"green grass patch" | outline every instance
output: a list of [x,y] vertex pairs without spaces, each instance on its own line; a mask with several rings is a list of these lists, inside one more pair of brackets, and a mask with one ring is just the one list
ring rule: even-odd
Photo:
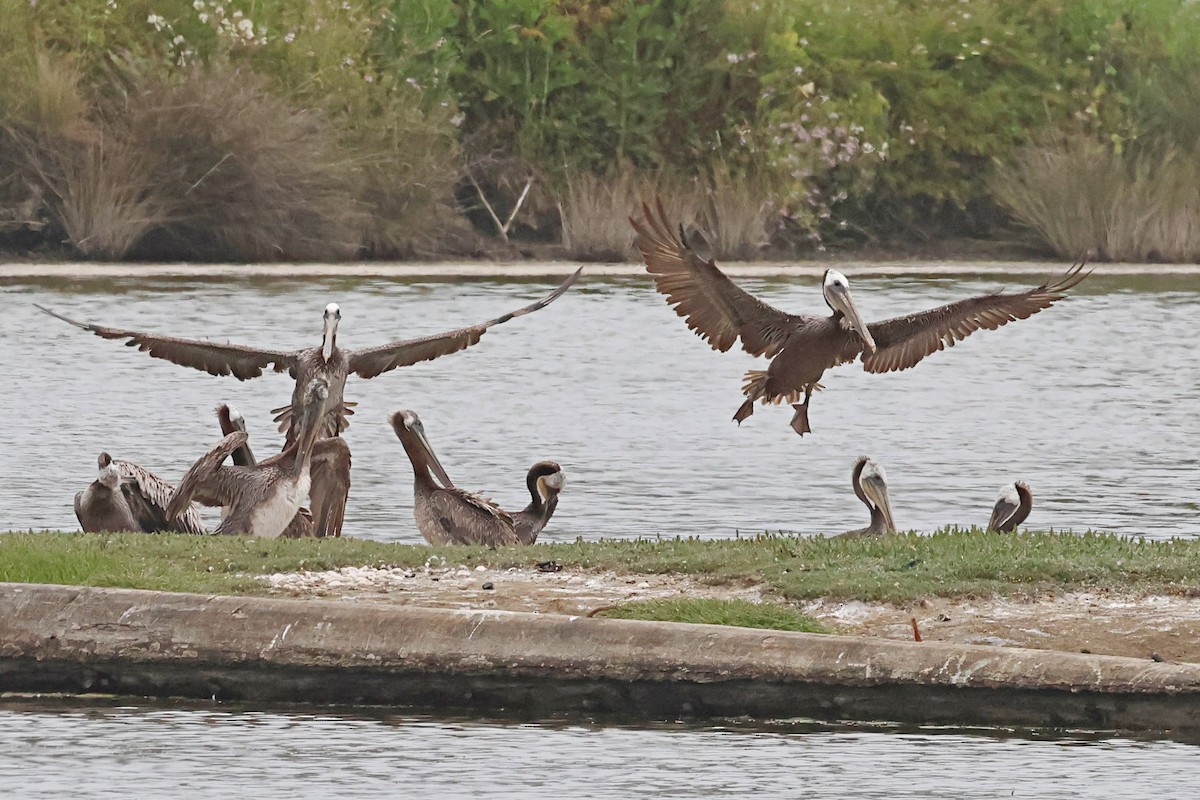
[[0,534],[0,581],[73,584],[211,593],[267,594],[268,590],[257,576],[279,572],[314,571],[350,566],[408,567],[441,566],[533,567],[551,559],[567,570],[602,570],[631,574],[686,574],[708,583],[761,584],[787,601],[821,597],[902,603],[929,596],[973,596],[1092,589],[1173,594],[1200,593],[1200,539],[1152,541],[1106,534],[1033,533],[991,534],[974,529],[856,539],[830,539],[768,534],[748,538],[709,540],[690,538],[582,541],[497,549],[394,544],[349,538],[325,540],[265,540],[177,535],[22,533]]
[[610,618],[697,623],[815,633],[830,633],[829,629],[816,620],[787,606],[771,603],[756,603],[741,599],[727,600],[704,598],[674,598],[631,602],[601,611],[596,615]]

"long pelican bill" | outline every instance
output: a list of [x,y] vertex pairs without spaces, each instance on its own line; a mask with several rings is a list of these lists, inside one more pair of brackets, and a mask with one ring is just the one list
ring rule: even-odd
[[415,426],[411,429],[418,443],[424,452],[426,465],[431,469],[444,488],[454,488],[453,483],[442,466],[430,443],[426,437],[422,426]]
[[885,478],[873,471],[868,470],[863,473],[861,480],[861,485],[864,493],[880,512],[884,519],[887,533],[896,533],[896,527]]
[[322,356],[324,361],[328,362],[332,356],[340,314],[340,309],[336,303],[329,303],[325,310],[323,320]]
[[869,330],[850,293],[848,286],[843,282],[833,282],[826,285],[826,296],[829,303],[834,309],[841,312],[862,340],[866,349],[873,353],[877,350],[876,344]]

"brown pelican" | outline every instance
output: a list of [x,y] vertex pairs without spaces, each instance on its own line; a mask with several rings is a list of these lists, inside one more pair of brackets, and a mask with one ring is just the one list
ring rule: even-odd
[[196,508],[188,504],[178,519],[168,518],[165,509],[175,487],[138,465],[127,461],[112,459],[107,452],[101,452],[98,459],[99,473],[97,480],[75,495],[74,508],[82,529],[86,532],[152,532],[173,531],[183,533],[202,534],[207,533],[204,524]]
[[903,317],[866,324],[851,298],[847,278],[835,270],[826,270],[821,290],[833,313],[829,317],[790,314],[763,303],[733,283],[710,259],[702,258],[680,235],[673,234],[660,200],[656,215],[643,203],[644,220],[629,219],[637,233],[636,244],[657,287],[688,325],[717,351],[727,352],[739,338],[746,353],[772,358],[767,370],[752,370],[746,373],[743,389],[746,399],[733,417],[739,424],[753,413],[753,402],[771,403],[790,402],[795,410],[791,425],[801,435],[809,431],[808,403],[826,369],[861,358],[864,369],[871,374],[909,369],[929,355],[954,344],[978,329],[995,329],[1011,321],[1027,318],[1062,298],[1086,276],[1080,263],[1058,278],[1026,291],[978,296]]
[[543,461],[535,464],[527,473],[527,487],[531,496],[531,502],[521,511],[512,514],[518,538],[522,544],[533,544],[542,530],[556,510],[559,495],[565,483],[565,475],[558,464],[552,461]]
[[545,307],[564,293],[579,278],[580,268],[548,295],[535,303],[479,324],[440,334],[415,339],[401,340],[366,349],[347,350],[337,347],[337,331],[341,313],[336,303],[330,303],[324,310],[322,343],[318,346],[299,350],[275,350],[158,335],[79,322],[35,304],[39,310],[102,338],[123,340],[152,356],[216,375],[232,375],[240,380],[257,378],[269,367],[278,372],[288,371],[296,381],[291,405],[279,411],[280,431],[287,431],[285,447],[294,443],[297,433],[292,424],[292,417],[309,384],[320,377],[328,385],[329,399],[319,436],[336,436],[348,426],[347,415],[353,412],[343,402],[344,384],[350,373],[366,378],[459,351],[477,343],[489,328]]
[[[307,538],[317,536],[311,510],[302,506],[280,536],[284,538]],[[237,409],[225,403],[217,405],[216,411],[221,431],[224,436],[237,432],[248,434],[244,418]],[[235,466],[253,467],[258,464],[248,442],[232,451],[230,455]],[[340,530],[335,532],[323,531],[320,536],[333,535],[340,536]],[[348,494],[349,483],[348,479],[345,483]],[[344,494],[340,499],[344,506],[345,498]],[[310,496],[315,490],[310,486]]]
[[[316,378],[307,385],[298,417],[298,430],[296,440],[279,454],[251,466],[224,466],[225,459],[247,443],[248,435],[240,430],[227,435],[184,474],[166,509],[171,518],[194,498],[202,504],[225,507],[226,514],[214,533],[247,535],[271,538],[280,536],[295,517],[312,484],[322,484],[338,491],[343,480],[348,482],[350,455],[347,444],[340,438],[317,439],[329,394],[328,384],[321,378]],[[327,524],[340,526],[343,507],[329,510],[339,518]]]
[[870,511],[870,523],[867,527],[841,534],[846,537],[873,536],[896,533],[895,525],[886,480],[886,474],[883,467],[865,455],[858,458],[852,470],[852,485],[856,495]]
[[414,515],[418,529],[429,544],[437,545],[459,545],[482,544],[492,547],[520,544],[514,518],[489,499],[456,487],[445,472],[425,435],[423,424],[415,412],[401,409],[390,416],[391,423],[407,454],[414,470]]
[[1032,509],[1033,496],[1029,487],[1024,481],[1017,481],[1002,488],[987,526],[987,531],[1006,532],[1014,531],[1027,517]]

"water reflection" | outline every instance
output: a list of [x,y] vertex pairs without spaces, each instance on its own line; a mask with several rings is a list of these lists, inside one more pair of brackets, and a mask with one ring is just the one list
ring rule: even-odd
[[267,712],[218,707],[97,704],[80,708],[10,701],[0,705],[0,796],[37,800],[44,798],[177,797],[198,800],[248,796],[290,797],[294,800],[406,796],[514,798],[742,797],[985,798],[1016,796],[1046,798],[1190,797],[1200,769],[1194,746],[1170,741],[1056,732],[958,731],[797,724],[708,726],[673,724],[632,727],[569,723],[509,723],[460,719],[441,720],[388,713],[346,715],[315,711]]
[[[346,532],[378,539],[419,542],[411,517],[411,471],[385,419],[401,406],[418,410],[447,470],[462,486],[486,492],[508,508],[525,505],[524,470],[543,457],[557,460],[568,473],[568,485],[546,538],[691,534],[714,538],[764,530],[837,532],[865,525],[865,513],[849,488],[849,472],[855,456],[866,452],[887,467],[898,526],[925,531],[949,524],[984,524],[999,486],[1017,478],[1030,482],[1037,500],[1028,524],[1037,528],[1103,529],[1159,537],[1196,534],[1195,444],[1200,438],[1200,352],[1188,336],[1200,299],[1200,276],[1110,278],[1094,274],[1067,302],[996,332],[982,332],[904,373],[874,376],[848,365],[829,372],[811,407],[813,435],[800,439],[789,430],[790,409],[761,409],[740,428],[731,422],[744,370],[766,364],[741,353],[713,353],[687,329],[644,280],[588,280],[542,311],[492,330],[471,350],[365,381],[351,377],[346,396],[360,403],[347,436],[355,462]],[[244,410],[257,452],[269,453],[279,440],[267,412],[290,397],[290,379],[276,374],[243,383],[177,367],[82,333],[34,311],[32,302],[103,324],[282,348],[316,343],[324,304],[336,300],[344,310],[339,342],[355,348],[478,322],[542,296],[555,281],[407,282],[374,278],[357,280],[132,281],[10,284],[2,287],[6,310],[0,366],[11,382],[7,406],[18,415],[0,471],[0,528],[76,528],[70,498],[92,478],[101,448],[174,479],[219,436],[211,409],[224,400]],[[855,297],[868,320],[906,313],[998,287],[998,280],[875,278],[855,281]],[[774,305],[795,312],[824,312],[816,280],[745,281],[746,287]]]

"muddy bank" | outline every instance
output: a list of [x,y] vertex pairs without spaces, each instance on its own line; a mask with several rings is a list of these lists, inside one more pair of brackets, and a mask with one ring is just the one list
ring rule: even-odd
[[[1200,598],[1132,595],[1097,591],[987,598],[932,598],[909,605],[820,600],[792,604],[840,633],[912,641],[914,617],[924,640],[935,642],[1008,646],[1168,660],[1200,662]],[[334,571],[273,574],[262,579],[278,596],[323,598],[431,607],[584,615],[603,607],[633,601],[685,597],[784,602],[757,584],[709,584],[689,575],[624,575],[611,572],[557,571],[428,566],[423,569],[350,567]]]
[[1112,729],[1200,730],[1200,665],[1011,648],[907,642],[687,624],[595,619],[576,616],[202,595],[25,584],[0,584],[0,689],[7,691],[93,692],[275,702],[378,704],[429,709],[560,717],[606,713],[649,719],[716,716],[878,720],[934,724],[1060,726]]

